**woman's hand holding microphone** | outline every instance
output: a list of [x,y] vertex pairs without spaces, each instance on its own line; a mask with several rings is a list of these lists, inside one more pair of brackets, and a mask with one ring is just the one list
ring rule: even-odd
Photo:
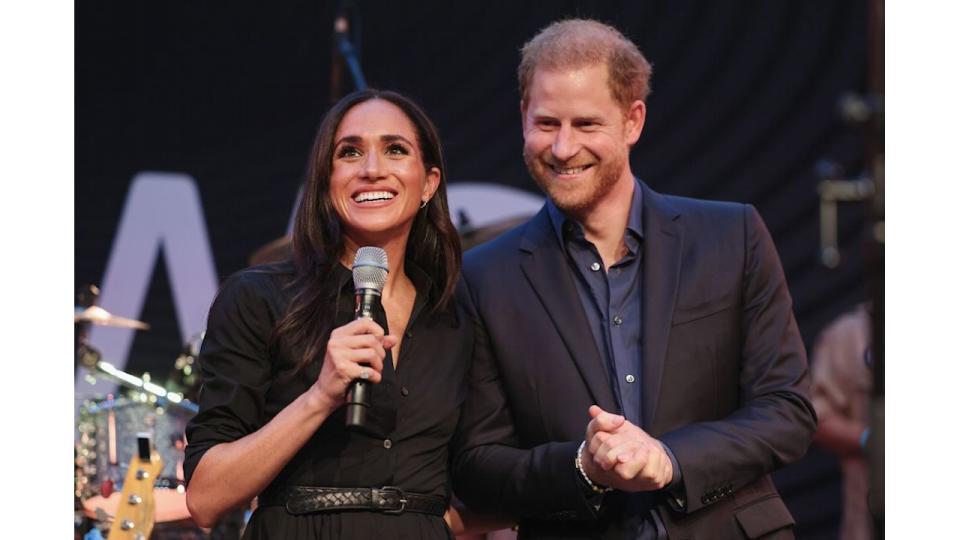
[[385,335],[383,328],[372,320],[363,318],[351,322],[333,330],[328,341],[321,371],[310,391],[317,406],[325,408],[331,413],[345,402],[345,395],[351,382],[356,379],[365,379],[374,385],[380,382],[386,351],[398,343],[398,337],[391,335]]

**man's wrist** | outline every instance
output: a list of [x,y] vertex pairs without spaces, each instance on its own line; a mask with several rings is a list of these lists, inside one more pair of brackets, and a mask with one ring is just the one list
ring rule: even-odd
[[672,474],[670,479],[668,479],[664,489],[671,490],[677,490],[679,487],[682,492],[682,474],[678,462],[671,449],[666,444],[661,441],[658,441],[663,449],[671,464]]
[[668,445],[660,441],[660,443],[671,463],[673,473],[671,478],[663,489],[665,493],[668,503],[675,511],[684,512],[686,508],[686,499],[681,470],[677,459]]
[[582,484],[594,495],[600,495],[613,490],[608,487],[600,485],[592,481],[586,473],[583,467],[582,456],[586,442],[583,440],[577,450],[575,461],[575,467]]

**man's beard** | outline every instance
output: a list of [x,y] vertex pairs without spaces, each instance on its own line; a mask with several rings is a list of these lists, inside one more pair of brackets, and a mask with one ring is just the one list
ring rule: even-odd
[[553,178],[553,171],[547,163],[538,156],[531,155],[524,149],[524,160],[529,172],[539,187],[553,202],[564,213],[574,217],[583,215],[595,206],[597,202],[605,198],[613,189],[626,167],[627,153],[611,156],[595,164],[581,175],[592,170],[592,178],[574,181],[557,180]]

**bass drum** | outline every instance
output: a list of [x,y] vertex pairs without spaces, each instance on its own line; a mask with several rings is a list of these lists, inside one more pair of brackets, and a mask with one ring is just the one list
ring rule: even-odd
[[186,506],[183,467],[186,424],[192,414],[177,408],[166,408],[150,402],[144,395],[143,399],[117,398],[85,403],[80,412],[78,427],[80,438],[78,446],[78,460],[79,470],[77,491],[80,496],[84,514],[93,519],[103,521],[116,515],[127,470],[137,450],[137,433],[151,433],[154,446],[163,460],[163,467],[154,485],[156,523],[186,520],[190,517]]

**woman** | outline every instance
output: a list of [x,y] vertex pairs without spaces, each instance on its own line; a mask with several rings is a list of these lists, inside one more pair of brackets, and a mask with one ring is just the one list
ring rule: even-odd
[[[452,538],[443,517],[448,500],[448,449],[464,397],[473,335],[452,299],[460,268],[460,243],[448,213],[443,159],[437,131],[421,109],[402,95],[366,89],[345,97],[330,110],[321,125],[311,155],[307,183],[294,225],[292,262],[251,268],[229,277],[212,305],[200,359],[203,372],[200,412],[189,424],[185,466],[188,508],[198,525],[210,526],[225,512],[260,497],[244,538]],[[359,246],[377,246],[385,249],[390,270],[382,294],[382,309],[371,319],[354,320],[354,291],[349,268]],[[370,427],[366,433],[346,430],[343,403],[349,383],[361,377],[371,382]]]

